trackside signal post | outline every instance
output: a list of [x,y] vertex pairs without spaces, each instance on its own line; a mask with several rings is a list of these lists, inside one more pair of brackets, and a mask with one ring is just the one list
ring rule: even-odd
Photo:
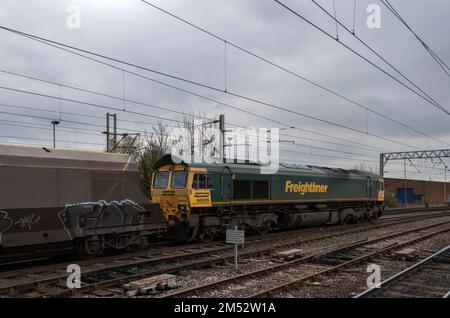
[[235,226],[233,230],[227,230],[226,233],[226,243],[230,244],[234,244],[235,256],[235,268],[237,271],[238,267],[238,245],[240,244],[244,244],[245,240],[245,231],[241,230],[238,230],[237,226]]

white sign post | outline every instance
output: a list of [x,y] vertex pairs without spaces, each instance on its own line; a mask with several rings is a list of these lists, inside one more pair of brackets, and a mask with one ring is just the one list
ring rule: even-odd
[[236,229],[238,228],[235,225],[234,230],[227,230],[226,233],[226,243],[230,244],[234,244],[235,254],[235,268],[237,271],[238,267],[238,244],[244,244],[245,240],[245,231]]

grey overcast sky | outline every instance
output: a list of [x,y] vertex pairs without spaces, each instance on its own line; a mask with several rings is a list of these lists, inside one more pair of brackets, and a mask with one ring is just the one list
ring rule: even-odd
[[[271,0],[148,0],[153,3],[219,36],[391,118],[438,139],[429,138],[358,107],[228,45],[227,50],[227,89],[232,92],[397,141],[407,145],[401,145],[368,135],[341,128],[155,74],[127,67],[132,71],[293,126],[311,131],[284,129],[282,138],[297,142],[282,144],[281,161],[349,168],[359,163],[376,168],[380,149],[390,151],[450,148],[450,116],[428,103]],[[225,57],[224,43],[153,8],[138,0],[1,0],[0,5],[0,25],[36,35],[223,89],[225,84]],[[209,117],[225,114],[227,123],[249,127],[284,127],[263,119],[152,82],[53,48],[4,30],[0,30],[0,70],[14,72],[119,97],[125,92],[126,99]],[[6,90],[4,87],[24,90],[118,108],[123,108],[122,101],[19,77],[0,72],[0,142],[42,145],[52,145],[51,119],[63,118],[57,133],[58,147],[102,149],[105,139],[102,135],[106,110],[82,104]],[[357,35],[388,60],[441,105],[450,110],[450,79],[406,28],[377,0],[356,0],[355,29]],[[450,2],[445,0],[391,0],[390,2],[417,33],[450,66]],[[337,29],[334,21],[309,0],[283,0],[285,4],[334,35]],[[407,163],[408,178],[443,180],[443,170],[429,162],[416,162],[416,168]],[[118,112],[119,128],[150,131],[158,119]],[[340,40],[393,74],[390,68],[339,26],[338,34]],[[354,0],[335,0],[336,17],[352,30]],[[126,102],[125,109],[181,121],[181,114]],[[368,28],[366,21],[369,15],[366,10],[370,4],[379,5],[381,10],[381,28]],[[80,7],[80,28],[68,28],[67,21],[71,4]],[[387,176],[403,176],[403,162],[387,166]],[[327,11],[333,12],[333,0],[317,0]],[[99,117],[83,117],[67,113],[80,114]],[[169,126],[177,123],[164,121]]]

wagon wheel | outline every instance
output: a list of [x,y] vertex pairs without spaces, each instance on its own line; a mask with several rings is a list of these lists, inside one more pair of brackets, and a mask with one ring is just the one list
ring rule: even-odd
[[150,242],[148,238],[146,237],[144,237],[140,239],[137,247],[139,249],[144,249],[150,246]]
[[79,239],[75,244],[75,253],[78,258],[83,259],[92,259],[100,255],[101,251],[101,247],[98,245],[92,245],[91,242],[86,239]]

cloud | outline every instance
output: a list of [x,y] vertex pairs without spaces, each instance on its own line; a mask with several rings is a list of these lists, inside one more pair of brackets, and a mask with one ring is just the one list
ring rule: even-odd
[[[447,116],[353,54],[272,1],[248,0],[219,1],[201,0],[164,1],[154,3],[224,38],[325,86],[351,99],[446,142],[450,142]],[[0,19],[4,25],[213,86],[225,89],[225,44],[138,1],[83,0],[63,1],[29,1],[5,0],[0,5]],[[228,45],[227,50],[227,90],[296,111],[396,140],[422,148],[444,148],[448,146],[370,113],[367,127],[367,113],[358,107]],[[119,71],[0,30],[0,68],[121,97],[123,93],[123,74]],[[359,1],[355,18],[356,34],[373,47],[440,103],[450,109],[449,79],[406,29],[382,6],[382,29],[368,29],[365,24],[367,5],[374,1]],[[223,112],[229,123],[258,127],[272,127],[276,124],[128,74],[125,78],[125,94],[127,99],[196,114],[203,113],[211,118]],[[326,124],[158,75],[133,69],[137,72],[287,124],[367,145],[392,150],[406,150],[407,147]],[[395,3],[398,11],[442,58],[450,56],[450,44],[443,35],[450,27],[446,14],[450,8],[450,3],[436,0],[427,2],[402,0]],[[0,90],[0,102],[58,111],[60,104],[57,100]],[[284,0],[287,4],[334,35],[335,23],[309,1]],[[0,73],[0,85],[19,88],[59,96],[59,86],[18,78]],[[122,101],[63,88],[63,97],[122,108]],[[284,156],[285,161],[307,162],[314,160],[323,165],[353,166],[355,160],[342,161],[319,156],[333,152],[316,152],[314,158]],[[353,4],[345,0],[336,0],[337,17],[352,29],[353,23]],[[122,128],[150,130],[149,126],[120,121],[135,120],[155,123],[155,119],[118,112],[119,123]],[[47,131],[4,125],[1,131],[18,137],[33,136],[50,137]],[[106,110],[63,101],[62,110],[104,117]],[[81,9],[81,29],[66,28],[67,5],[77,3]],[[346,142],[296,130],[296,136],[325,141],[316,145],[338,150],[356,145],[339,146],[333,143]],[[127,109],[180,120],[182,115],[130,103]],[[381,61],[340,28],[339,38],[383,66]],[[18,120],[41,125],[50,124],[46,120],[1,114],[1,120]],[[78,141],[104,143],[104,138],[97,127],[99,136],[75,135]],[[358,149],[365,159],[377,161],[377,152]],[[105,120],[68,116],[67,118],[103,125]],[[58,116],[58,113],[26,111],[28,115]],[[61,139],[76,139],[73,133],[61,133]],[[61,127],[90,128],[62,122]],[[306,150],[300,146],[282,146],[286,149]],[[331,11],[330,1],[318,2]],[[62,146],[79,146],[66,141]],[[8,110],[0,105],[0,111]],[[1,139],[10,142],[14,139]],[[392,72],[388,65],[385,69]]]

